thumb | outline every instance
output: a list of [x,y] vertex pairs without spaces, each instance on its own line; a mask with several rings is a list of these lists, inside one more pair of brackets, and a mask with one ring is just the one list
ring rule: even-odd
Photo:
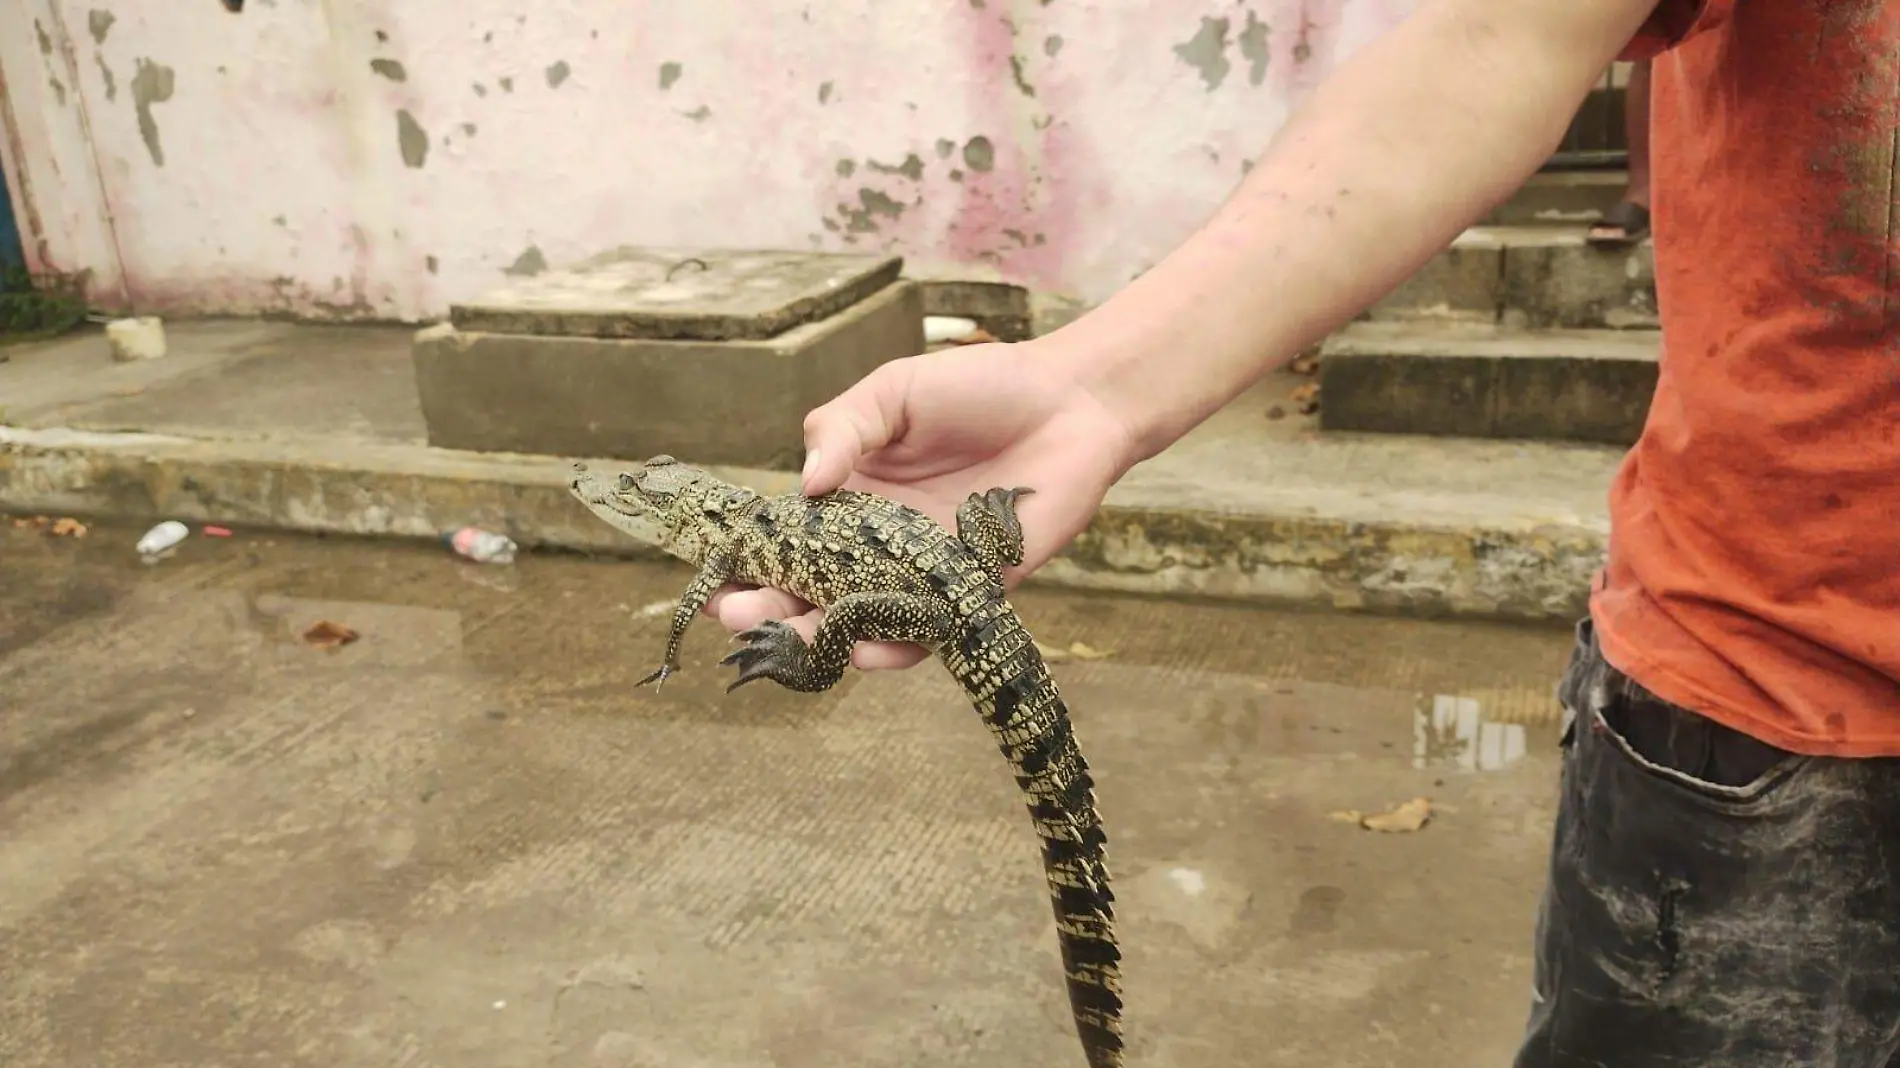
[[913,372],[909,357],[883,364],[834,399],[808,413],[803,425],[806,453],[802,474],[802,491],[809,496],[823,495],[842,486],[866,454],[872,453],[901,437],[904,431],[904,409]]

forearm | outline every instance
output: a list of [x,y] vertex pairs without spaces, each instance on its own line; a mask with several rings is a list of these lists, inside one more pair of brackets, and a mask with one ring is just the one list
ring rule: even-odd
[[1641,23],[1653,0],[1428,0],[1415,16],[1365,48],[1332,75],[1283,129],[1231,199],[1184,245],[1104,304],[1046,340],[1132,430],[1138,461],[1162,449],[1259,379],[1387,294],[1532,174],[1554,150],[1588,89]]

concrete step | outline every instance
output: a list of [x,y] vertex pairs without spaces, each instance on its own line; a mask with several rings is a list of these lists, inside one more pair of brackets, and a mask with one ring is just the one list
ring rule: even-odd
[[[228,526],[428,539],[469,523],[511,535],[525,546],[638,555],[642,548],[588,514],[564,489],[571,458],[430,448],[410,366],[409,331],[264,323],[173,323],[169,331],[172,355],[162,361],[115,365],[97,331],[21,348],[0,369],[0,394],[9,404],[0,431],[0,512],[222,523]],[[1608,532],[1604,497],[1622,450],[1606,446],[1323,433],[1288,400],[1296,376],[1279,376],[1251,391],[1117,484],[1089,529],[1036,581],[1075,588],[1390,612],[1562,621],[1580,614]],[[770,492],[792,488],[795,474],[735,467],[728,476]]]
[[1569,330],[1531,331],[1495,325],[1360,323],[1339,332],[1322,346],[1320,368],[1320,425],[1323,430],[1486,438],[1550,439],[1628,446],[1639,436],[1656,384],[1661,334],[1650,330]]
[[1627,172],[1620,170],[1539,173],[1534,176],[1512,196],[1493,210],[1484,221],[1485,226],[1587,226],[1598,220],[1621,200],[1628,183]]
[[1489,226],[1470,229],[1364,317],[1372,321],[1476,323],[1538,329],[1653,329],[1657,326],[1653,253],[1648,241],[1628,249],[1600,250],[1585,243],[1585,226]]

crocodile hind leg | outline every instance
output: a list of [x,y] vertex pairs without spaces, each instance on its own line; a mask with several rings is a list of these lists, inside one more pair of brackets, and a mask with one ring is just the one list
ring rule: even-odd
[[862,592],[846,595],[827,607],[813,641],[809,644],[788,624],[771,620],[735,636],[743,644],[721,661],[722,666],[736,665],[740,669],[737,679],[728,686],[728,692],[759,678],[767,678],[797,692],[821,692],[838,683],[848,665],[853,645],[860,641],[918,642],[932,647],[948,639],[954,625],[948,605],[936,599],[898,592]]
[[1021,564],[1024,555],[1023,530],[1015,508],[1017,500],[1034,492],[1026,488],[1008,489],[997,487],[980,494],[971,494],[958,508],[956,514],[957,536],[974,551],[990,570],[1000,575],[1002,568]]

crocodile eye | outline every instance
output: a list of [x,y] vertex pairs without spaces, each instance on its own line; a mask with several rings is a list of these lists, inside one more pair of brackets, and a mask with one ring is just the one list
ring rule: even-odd
[[619,491],[623,492],[630,492],[634,490],[636,483],[635,478],[629,473],[622,472],[618,477],[617,484]]

